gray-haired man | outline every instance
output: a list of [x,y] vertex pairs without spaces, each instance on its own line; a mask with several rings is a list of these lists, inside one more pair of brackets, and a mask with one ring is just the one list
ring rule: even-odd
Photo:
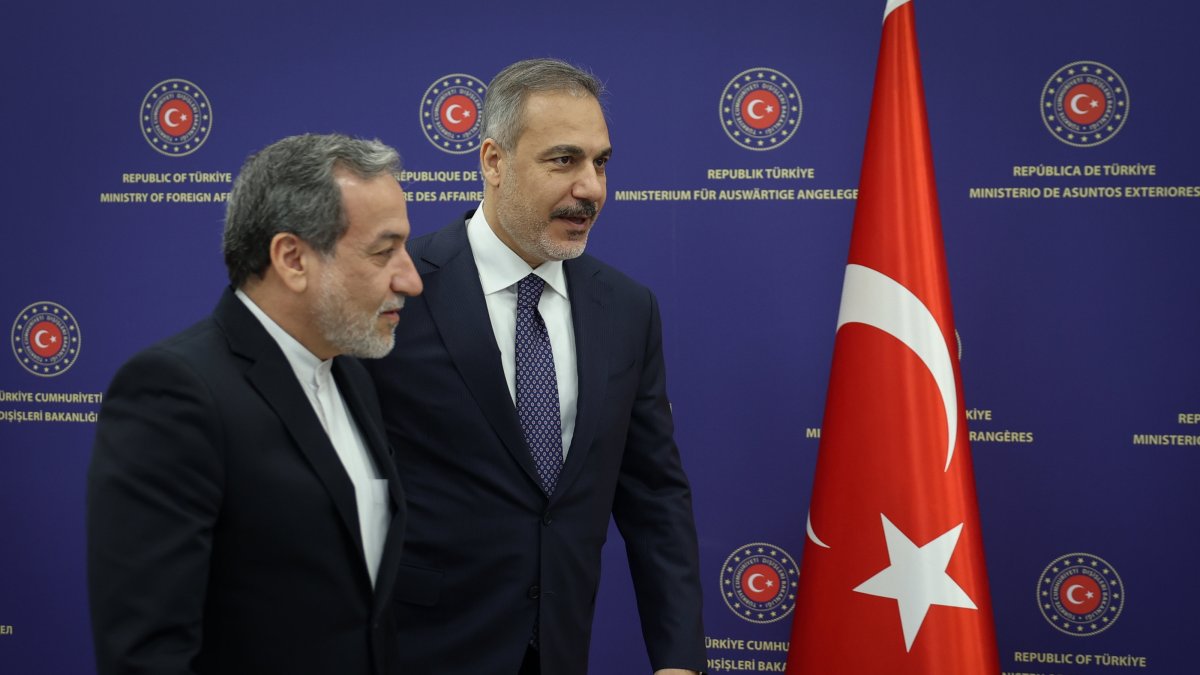
[[88,480],[88,573],[95,646],[99,674],[383,675],[397,672],[396,635],[390,603],[405,522],[403,495],[383,430],[376,395],[361,364],[348,356],[381,358],[392,349],[400,308],[423,287],[405,248],[409,230],[404,193],[393,176],[399,162],[395,151],[379,143],[338,136],[307,135],[283,139],[249,158],[238,176],[228,206],[223,247],[231,284],[209,318],[135,356],[116,373],[101,410]]

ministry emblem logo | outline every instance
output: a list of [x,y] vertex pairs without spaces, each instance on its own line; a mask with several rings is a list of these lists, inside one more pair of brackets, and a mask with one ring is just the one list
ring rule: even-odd
[[54,302],[43,301],[31,304],[20,312],[13,324],[11,332],[13,353],[20,365],[32,374],[43,377],[52,377],[63,374],[76,362],[81,346],[81,336],[76,318],[64,307]]
[[459,73],[444,76],[430,85],[421,99],[420,120],[424,136],[438,149],[451,154],[464,154],[477,150],[480,144],[481,124],[480,113],[483,107],[483,98],[487,88],[485,84],[473,76]]
[[758,542],[745,545],[732,552],[722,566],[720,575],[721,595],[727,607],[742,619],[753,623],[764,624],[776,622],[790,615],[794,608],[797,583],[797,565],[790,555],[781,548],[767,543]]
[[722,127],[729,138],[740,146],[750,150],[763,151],[774,149],[790,140],[799,124],[803,111],[802,100],[793,81],[781,72],[768,68],[753,68],[738,74],[724,87],[719,104],[719,113]]
[[212,126],[212,107],[206,94],[195,84],[186,80],[175,78],[162,81],[151,88],[144,98],[139,113],[139,126],[147,143],[161,154],[174,157],[189,155],[197,150],[209,137]]
[[1038,606],[1044,618],[1059,631],[1074,636],[1089,636],[1097,634],[1111,627],[1119,617],[1125,601],[1124,585],[1115,569],[1104,559],[1088,553],[1072,553],[1061,556],[1050,563],[1039,578],[1037,593]]
[[1104,64],[1093,61],[1077,61],[1062,67],[1051,76],[1043,88],[1041,97],[1042,117],[1047,129],[1062,142],[1077,147],[1091,147],[1107,142],[1120,131],[1129,117],[1129,90],[1120,75]]

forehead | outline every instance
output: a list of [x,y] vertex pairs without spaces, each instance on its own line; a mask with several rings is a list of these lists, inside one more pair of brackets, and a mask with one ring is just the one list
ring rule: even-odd
[[541,147],[567,144],[580,146],[592,153],[607,148],[609,142],[607,124],[598,100],[589,94],[577,96],[567,92],[535,92],[526,99],[522,117],[522,131],[517,142],[518,147],[529,144],[535,150]]
[[383,174],[370,178],[363,178],[346,171],[339,171],[334,174],[341,191],[342,208],[349,226],[343,238],[364,238],[371,239],[386,235],[407,236],[409,229],[405,195],[399,183],[389,174]]

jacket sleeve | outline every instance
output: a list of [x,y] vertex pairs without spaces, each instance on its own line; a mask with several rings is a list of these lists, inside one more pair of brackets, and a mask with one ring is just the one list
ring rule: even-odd
[[706,666],[704,644],[698,546],[689,484],[673,436],[673,420],[667,393],[660,318],[656,299],[646,290],[648,304],[645,349],[637,395],[634,402],[614,505],[614,518],[625,542],[645,641],[653,669],[680,668],[702,671]]
[[214,528],[220,507],[222,490],[221,429],[215,396],[192,366],[163,348],[141,353],[118,371],[101,408],[87,481],[87,538],[88,584],[98,675],[191,673],[201,644],[204,606]]

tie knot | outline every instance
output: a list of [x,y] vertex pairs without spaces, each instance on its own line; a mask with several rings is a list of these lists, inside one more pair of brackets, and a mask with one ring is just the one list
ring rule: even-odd
[[535,274],[531,273],[518,282],[518,307],[537,307],[545,284],[544,280]]

